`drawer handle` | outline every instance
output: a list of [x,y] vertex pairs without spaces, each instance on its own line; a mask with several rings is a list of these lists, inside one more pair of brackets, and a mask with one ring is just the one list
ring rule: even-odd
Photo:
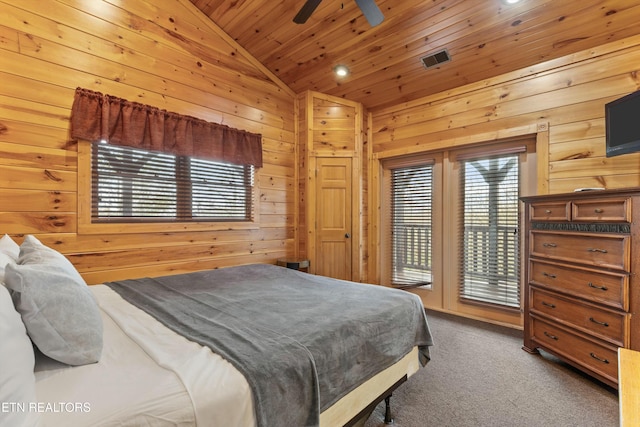
[[594,212],[597,213],[603,213],[604,211],[604,210],[600,208],[598,208],[594,209]]
[[548,209],[547,210],[546,208],[545,213],[548,214],[552,213],[552,210]]
[[544,305],[545,306],[553,309],[556,308],[556,305],[551,303],[548,303],[544,301],[542,301],[542,305]]
[[592,288],[597,289],[604,291],[606,291],[609,289],[605,286],[601,286],[595,285],[591,282],[590,283],[589,281],[588,286]]
[[591,248],[586,249],[590,252],[594,252],[605,253],[609,252],[605,249]]
[[607,327],[610,325],[606,322],[603,322],[596,320],[592,317],[590,317],[589,320],[594,323]]
[[611,363],[606,359],[605,359],[598,357],[595,353],[591,352],[590,355],[593,358],[603,363],[607,364]]
[[545,331],[543,332],[546,337],[547,335],[547,337],[557,341],[558,339],[558,337],[549,333]]
[[553,243],[543,243],[543,247],[557,247],[557,244]]
[[553,279],[555,279],[557,276],[554,274],[543,272],[542,274],[547,277]]

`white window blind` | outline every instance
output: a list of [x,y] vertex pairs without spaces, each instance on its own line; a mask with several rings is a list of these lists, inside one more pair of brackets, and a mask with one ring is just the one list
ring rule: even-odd
[[432,281],[432,203],[433,181],[433,164],[397,168],[391,170],[391,213],[392,253],[391,284],[401,287],[418,286],[429,286]]
[[94,142],[92,148],[92,222],[162,222],[185,221],[247,221],[252,219],[254,175],[253,166],[236,165],[148,151]]
[[511,153],[487,158],[467,158],[461,160],[461,199],[460,203],[462,227],[461,240],[461,280],[459,293],[462,300],[495,304],[511,307],[520,307],[519,278],[520,274],[519,251],[519,155]]

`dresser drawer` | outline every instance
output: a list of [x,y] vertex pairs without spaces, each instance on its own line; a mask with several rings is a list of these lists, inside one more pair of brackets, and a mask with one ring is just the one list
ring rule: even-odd
[[532,315],[531,322],[532,339],[542,347],[599,375],[613,383],[617,383],[617,347],[609,345],[598,340],[592,340],[541,319]]
[[617,346],[626,346],[626,335],[628,324],[628,317],[626,313],[603,309],[595,306],[532,287],[530,287],[530,312],[552,317],[557,320],[588,334],[593,335],[601,339],[608,341]]
[[533,230],[530,233],[530,254],[533,256],[582,263],[602,267],[619,269],[629,271],[629,235],[616,234],[576,233],[568,233]]
[[537,221],[570,221],[571,206],[570,202],[541,202],[539,203],[532,203],[530,206],[530,219]]
[[583,221],[596,222],[600,221],[615,222],[630,222],[631,214],[630,205],[630,199],[626,198],[594,200],[582,200],[572,202],[572,219],[576,221]]
[[531,284],[543,286],[568,294],[603,304],[613,308],[628,311],[628,290],[629,276],[625,273],[606,272],[594,269],[580,268],[539,260],[531,260],[529,268],[529,280]]

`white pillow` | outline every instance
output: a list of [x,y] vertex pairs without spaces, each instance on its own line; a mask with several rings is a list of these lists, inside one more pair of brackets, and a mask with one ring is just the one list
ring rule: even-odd
[[4,283],[5,268],[7,264],[12,263],[16,263],[18,259],[19,255],[20,248],[18,244],[9,236],[6,233],[0,240],[0,283]]
[[19,246],[9,235],[5,234],[0,240],[0,253],[4,253],[14,259],[16,262],[19,256],[20,248]]
[[39,424],[39,413],[31,406],[37,402],[35,388],[34,365],[34,351],[19,314],[15,309],[8,291],[4,286],[0,284],[0,402],[6,405],[0,416],[0,424],[10,426],[34,426]]
[[101,356],[103,341],[103,324],[97,304],[90,290],[71,262],[58,252],[44,245],[33,236],[28,235],[20,247],[20,256],[17,265],[8,264],[6,268],[5,281],[17,310],[20,314],[31,339],[41,352],[51,358],[70,365],[82,365],[97,362]]

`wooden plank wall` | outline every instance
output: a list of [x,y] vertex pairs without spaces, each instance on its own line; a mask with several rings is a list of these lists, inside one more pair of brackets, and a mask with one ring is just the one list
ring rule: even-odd
[[[90,284],[130,277],[153,276],[252,262],[274,263],[277,258],[293,254],[296,213],[294,206],[295,178],[295,95],[209,21],[188,0],[138,0],[134,2],[114,0],[25,0],[0,0],[0,155],[0,234],[8,233],[20,242],[24,234],[33,234],[69,257]],[[69,138],[69,120],[74,91],[78,86],[263,135],[264,167],[258,171],[260,222],[255,228],[149,233],[79,234],[77,228],[77,213],[80,206],[90,201],[78,199],[78,151],[76,142]]]
[[[536,135],[537,183],[537,194],[572,192],[575,188],[586,187],[620,188],[640,186],[640,152],[609,158],[605,157],[605,103],[640,89],[640,35],[507,74],[391,108],[370,113],[372,154],[370,172],[378,171],[381,159],[471,145],[525,135]],[[429,308],[453,310],[458,314],[519,326],[518,320],[496,320],[507,318],[509,314],[457,306],[450,301],[457,300],[457,289],[445,284],[442,306]],[[375,197],[380,193],[380,181],[373,179],[371,186],[371,206],[379,206],[382,202]],[[376,234],[369,234],[371,259],[379,259],[379,243]],[[378,225],[377,208],[370,210],[370,227]],[[377,271],[370,268],[370,277],[381,273],[378,266]]]
[[362,167],[363,163],[362,154],[364,145],[366,125],[361,104],[313,91],[307,91],[298,95],[298,115],[299,131],[298,138],[299,174],[298,187],[300,204],[298,245],[300,257],[311,258],[311,272],[315,272],[316,238],[315,229],[316,217],[314,197],[315,193],[316,158],[345,157],[352,158],[355,171],[353,175],[354,194],[358,196],[353,200],[352,237],[352,265],[351,278],[355,281],[367,282],[366,269],[367,258],[366,231],[366,208],[366,167]]
[[561,193],[584,187],[622,188],[640,185],[640,154],[630,154],[612,158],[605,158],[604,104],[640,88],[640,35],[629,38],[511,73],[405,104],[372,113],[373,156],[377,159],[490,141],[528,133],[538,125],[543,130],[548,124],[548,143],[538,154],[538,193]]

